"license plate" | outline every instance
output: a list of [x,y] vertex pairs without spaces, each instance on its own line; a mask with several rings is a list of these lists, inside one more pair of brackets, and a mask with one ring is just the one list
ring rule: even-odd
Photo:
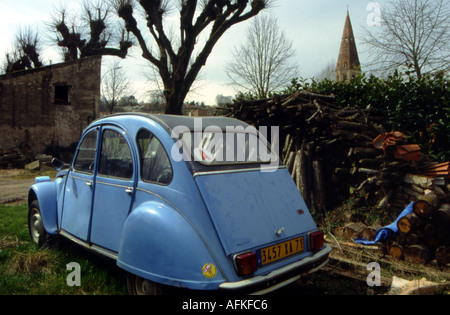
[[258,258],[258,265],[264,265],[272,262],[286,257],[300,252],[304,250],[304,242],[303,237],[299,237],[291,240],[258,250],[257,252]]

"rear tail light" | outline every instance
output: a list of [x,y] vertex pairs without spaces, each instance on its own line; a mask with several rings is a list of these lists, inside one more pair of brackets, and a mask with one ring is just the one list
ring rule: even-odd
[[315,251],[320,249],[323,247],[324,243],[324,233],[321,231],[317,231],[309,234],[310,248],[311,251]]
[[252,252],[248,252],[246,253],[240,254],[235,256],[235,262],[236,270],[239,276],[245,276],[249,275],[253,273],[257,270],[257,257],[256,253]]

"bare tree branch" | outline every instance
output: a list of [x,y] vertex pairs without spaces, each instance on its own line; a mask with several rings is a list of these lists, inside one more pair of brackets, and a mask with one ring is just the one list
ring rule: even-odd
[[6,73],[40,67],[44,65],[43,64],[40,58],[41,48],[41,41],[39,37],[39,32],[36,30],[34,30],[30,27],[25,27],[27,28],[20,29],[14,43],[14,47],[12,52],[6,53],[5,58],[3,65],[3,71]]
[[43,65],[39,57],[41,48],[40,43],[39,35],[38,30],[34,31],[30,28],[32,27],[28,27],[23,30],[21,30],[16,40],[19,46],[23,52],[30,60],[33,64],[35,68]]
[[450,9],[445,0],[397,0],[391,2],[383,9],[381,19],[381,28],[377,29],[366,30],[363,41],[373,61],[372,68],[381,72],[386,72],[401,68],[411,69],[419,77],[426,73],[433,73],[437,71],[450,71]]
[[[114,36],[111,32],[112,27],[108,24],[111,13],[109,6],[107,7],[103,2],[99,0],[95,2],[84,0],[83,9],[78,20],[68,16],[67,9],[63,6],[53,14],[50,27],[56,30],[56,43],[65,50],[65,60],[71,60],[96,55],[110,55],[125,58],[129,49],[133,44],[128,35],[126,37],[124,31],[122,31],[122,36],[118,44],[119,48],[107,47],[112,41]],[[72,12],[72,17],[76,14]]]

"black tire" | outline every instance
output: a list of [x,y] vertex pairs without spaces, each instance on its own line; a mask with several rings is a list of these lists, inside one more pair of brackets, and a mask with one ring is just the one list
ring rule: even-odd
[[127,283],[128,293],[131,295],[162,295],[166,293],[165,287],[161,284],[142,278],[133,274],[127,273]]
[[39,247],[43,247],[47,244],[49,237],[48,233],[45,230],[43,223],[38,201],[35,200],[29,204],[28,217],[28,225],[30,236],[32,241],[38,245]]

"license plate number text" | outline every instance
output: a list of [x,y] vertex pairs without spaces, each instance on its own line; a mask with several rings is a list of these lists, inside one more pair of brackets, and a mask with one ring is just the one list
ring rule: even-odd
[[288,241],[270,246],[257,251],[258,259],[258,265],[264,265],[272,262],[286,257],[300,252],[304,250],[304,242],[303,237],[299,237]]

